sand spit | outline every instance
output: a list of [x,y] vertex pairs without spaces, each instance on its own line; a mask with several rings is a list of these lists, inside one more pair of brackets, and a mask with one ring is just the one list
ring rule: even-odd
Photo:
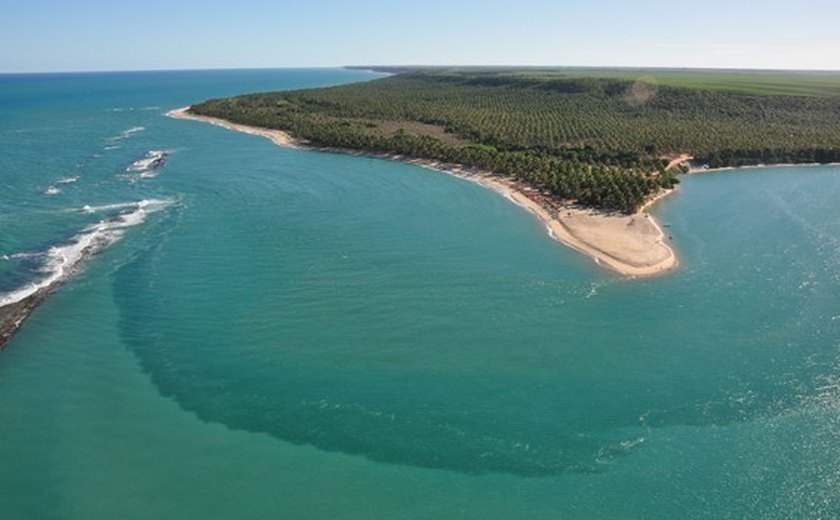
[[[415,164],[454,175],[492,189],[527,210],[545,224],[550,235],[558,241],[591,258],[602,267],[628,277],[644,277],[662,274],[674,269],[678,264],[676,255],[667,242],[663,231],[648,211],[655,202],[674,190],[663,191],[632,215],[615,212],[608,212],[562,204],[531,188],[506,177],[432,161],[385,154],[368,153],[351,150],[311,147],[281,131],[236,124],[222,119],[188,114],[189,107],[168,111],[168,117],[205,122],[228,129],[268,138],[280,146],[300,148],[390,159]],[[675,160],[674,164],[684,161],[687,156]]]
[[559,204],[541,194],[533,188],[521,185],[509,179],[489,174],[463,173],[457,170],[452,173],[492,189],[527,210],[545,224],[550,236],[560,242],[591,258],[603,267],[628,277],[647,277],[666,273],[678,265],[676,254],[667,242],[664,232],[648,211],[653,204],[674,190],[663,191],[632,215]]

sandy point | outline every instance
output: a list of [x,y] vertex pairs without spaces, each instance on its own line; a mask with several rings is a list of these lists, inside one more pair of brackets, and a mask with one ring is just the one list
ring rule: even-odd
[[664,190],[650,200],[635,213],[629,214],[569,206],[549,208],[534,199],[530,192],[506,179],[492,176],[486,176],[478,181],[503,194],[510,200],[527,210],[544,223],[551,237],[589,257],[602,267],[628,277],[648,277],[664,274],[673,270],[678,266],[677,255],[667,241],[666,235],[649,211],[653,204],[674,190]]
[[[550,237],[593,259],[598,265],[627,277],[649,277],[666,273],[678,267],[677,257],[660,226],[648,211],[653,204],[675,190],[664,190],[650,199],[633,215],[551,203],[535,189],[516,182],[510,178],[487,172],[476,171],[457,165],[442,164],[431,160],[407,158],[400,156],[327,148],[312,148],[317,150],[358,155],[366,155],[411,163],[433,169],[475,182],[499,193],[528,211],[545,224]],[[167,112],[168,117],[204,122],[232,130],[269,139],[277,145],[287,147],[306,147],[284,131],[249,126],[230,122],[223,119],[192,114],[187,106]],[[688,156],[679,156],[671,164],[684,162]]]

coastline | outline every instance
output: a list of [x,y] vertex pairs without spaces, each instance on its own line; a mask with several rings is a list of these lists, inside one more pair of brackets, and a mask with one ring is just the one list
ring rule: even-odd
[[534,189],[520,184],[513,180],[488,173],[471,171],[423,161],[413,160],[408,162],[453,175],[493,190],[530,213],[544,224],[549,235],[555,240],[590,258],[597,264],[616,273],[629,277],[650,277],[671,271],[679,265],[675,251],[666,243],[664,232],[648,211],[654,204],[675,190],[663,190],[632,215],[559,204],[553,204]]
[[561,204],[535,189],[521,184],[509,178],[456,165],[443,164],[432,160],[418,159],[389,154],[366,153],[360,151],[308,146],[284,132],[234,123],[218,118],[188,114],[189,106],[166,112],[168,117],[207,123],[227,129],[268,138],[278,146],[308,149],[387,159],[413,164],[445,173],[470,181],[497,192],[533,215],[545,225],[548,233],[555,240],[590,258],[597,264],[618,274],[629,277],[649,277],[669,272],[677,267],[678,261],[674,250],[667,244],[665,233],[648,211],[655,203],[675,190],[664,190],[643,205],[636,213],[629,215]]
[[689,161],[689,169],[687,173],[691,175],[707,173],[713,173],[759,169],[794,167],[798,168],[805,167],[811,167],[840,166],[840,162],[822,163],[777,163],[735,166],[711,168],[706,168],[694,166]]
[[226,129],[267,138],[279,146],[285,147],[296,148],[302,147],[300,143],[285,132],[278,130],[274,130],[250,126],[233,123],[223,119],[206,116],[201,116],[188,113],[190,106],[177,109],[166,112],[166,116],[170,118],[198,121],[221,127]]

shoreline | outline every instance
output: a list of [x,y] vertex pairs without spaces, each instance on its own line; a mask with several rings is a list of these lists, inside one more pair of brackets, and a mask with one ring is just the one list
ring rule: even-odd
[[223,119],[213,117],[191,114],[187,112],[190,106],[168,111],[165,115],[172,118],[196,121],[202,122],[221,127],[226,129],[267,138],[279,146],[293,148],[301,148],[302,146],[299,141],[293,138],[288,134],[282,131],[244,125],[233,123]]
[[227,129],[267,138],[279,146],[394,160],[428,168],[479,184],[498,193],[530,213],[544,224],[549,235],[555,240],[588,257],[600,266],[621,275],[634,278],[660,275],[676,268],[679,262],[674,251],[667,243],[665,233],[649,212],[650,207],[675,190],[664,190],[648,201],[635,213],[631,215],[563,204],[528,186],[523,185],[513,179],[486,172],[424,159],[409,158],[397,155],[312,146],[295,139],[285,132],[233,123],[219,118],[189,114],[189,106],[166,112],[167,117],[207,123]]
[[725,167],[709,168],[698,167],[689,165],[689,169],[687,174],[692,175],[707,173],[714,173],[735,171],[759,169],[784,168],[794,167],[798,168],[811,167],[835,167],[840,166],[840,162],[822,163],[817,163],[775,163]]
[[535,189],[522,185],[511,179],[497,176],[487,172],[477,172],[463,169],[459,167],[451,168],[421,160],[413,160],[408,162],[458,177],[495,191],[534,216],[543,224],[551,238],[589,258],[602,267],[621,275],[636,278],[656,276],[671,271],[679,265],[675,251],[666,243],[665,233],[648,211],[658,201],[671,194],[674,190],[664,190],[643,205],[638,211],[631,215],[561,204],[554,206]]

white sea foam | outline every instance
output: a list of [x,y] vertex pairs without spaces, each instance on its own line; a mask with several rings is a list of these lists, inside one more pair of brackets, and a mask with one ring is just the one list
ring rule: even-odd
[[22,253],[17,253],[10,255],[3,255],[10,259],[21,259],[34,258],[39,257],[44,255],[44,253],[34,252],[20,252]]
[[123,131],[118,135],[110,139],[110,141],[114,141],[128,139],[133,135],[140,132],[144,131],[146,127],[139,126],[133,127]]
[[111,204],[96,206],[84,205],[79,211],[83,213],[91,214],[99,212],[107,211],[111,211],[124,209],[133,208],[137,207],[137,203],[132,202],[130,203],[123,203]]
[[175,201],[166,199],[148,199],[143,201],[134,202],[118,203],[95,206],[86,205],[78,210],[71,210],[90,214],[100,212],[104,212],[129,209],[141,209],[150,212],[157,211],[172,204]]
[[145,173],[160,167],[165,161],[169,152],[153,150],[148,152],[144,158],[136,161],[126,168],[126,171],[131,172],[138,172]]
[[[103,250],[114,243],[122,237],[126,229],[141,224],[148,214],[164,208],[173,202],[166,200],[144,200],[138,202],[100,206],[100,210],[107,207],[115,209],[125,209],[132,208],[132,210],[107,217],[99,222],[85,228],[65,244],[53,247],[42,254],[48,258],[41,270],[45,273],[44,277],[8,293],[0,295],[0,307],[19,302],[64,280],[78,270],[83,260],[91,255]],[[92,212],[97,211],[93,207],[85,206]]]
[[632,450],[636,447],[645,443],[647,438],[643,437],[637,437],[639,438],[628,439],[620,442],[620,446],[623,450],[628,451]]
[[50,196],[56,195],[57,194],[61,192],[61,190],[55,186],[50,186],[45,190],[44,194]]
[[143,111],[159,110],[161,108],[158,106],[147,106],[139,108],[131,107],[119,107],[111,108],[110,111],[115,112],[122,112],[138,110]]

